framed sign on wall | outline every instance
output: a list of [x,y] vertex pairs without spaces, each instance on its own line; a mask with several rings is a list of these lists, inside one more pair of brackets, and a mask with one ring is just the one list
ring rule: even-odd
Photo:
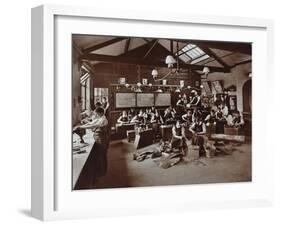
[[116,93],[115,96],[115,107],[118,108],[129,108],[136,107],[136,94],[134,93]]
[[[272,58],[272,32],[273,26],[270,20],[225,17],[184,15],[167,12],[160,13],[146,12],[123,12],[108,8],[106,10],[75,7],[44,5],[32,9],[32,203],[32,216],[44,220],[48,220],[102,216],[110,216],[166,212],[172,212],[201,209],[236,207],[244,207],[265,205],[272,202],[272,182],[270,176],[272,165],[272,150],[267,149],[267,127],[262,122],[265,116],[264,109],[270,109],[264,93],[271,87],[272,79],[268,79],[272,74],[271,68],[268,64],[268,59]],[[72,190],[72,130],[72,109],[73,105],[78,109],[78,103],[73,104],[72,94],[77,84],[72,81],[72,72],[79,67],[80,61],[72,65],[72,36],[75,34],[126,37],[143,37],[148,40],[152,37],[173,40],[199,40],[223,42],[244,42],[252,44],[252,58],[255,63],[252,65],[253,81],[253,92],[252,101],[255,108],[253,115],[253,149],[251,180],[244,183],[182,185],[113,189],[103,189],[78,191]],[[194,70],[203,69],[202,65],[189,66]],[[212,67],[219,71],[229,71],[229,68]],[[95,51],[93,47],[85,56],[93,55]],[[155,101],[164,106],[159,95]],[[102,61],[106,57],[94,55]],[[125,58],[121,58],[117,61],[122,63]],[[130,58],[128,62],[137,63]],[[158,43],[151,42],[150,47]],[[166,65],[161,61],[158,65]],[[266,162],[265,159],[264,150],[266,150]],[[149,96],[147,101],[152,101]],[[106,105],[106,101],[101,104]],[[147,64],[154,61],[150,60]]]

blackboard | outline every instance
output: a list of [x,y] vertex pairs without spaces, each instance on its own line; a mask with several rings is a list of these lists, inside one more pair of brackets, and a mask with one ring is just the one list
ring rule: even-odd
[[116,93],[115,103],[115,107],[118,108],[127,108],[136,107],[136,94],[134,93]]
[[154,106],[154,94],[152,93],[137,93],[137,106],[140,107],[149,107]]
[[171,104],[171,94],[169,93],[157,93],[155,96],[155,106],[170,106]]

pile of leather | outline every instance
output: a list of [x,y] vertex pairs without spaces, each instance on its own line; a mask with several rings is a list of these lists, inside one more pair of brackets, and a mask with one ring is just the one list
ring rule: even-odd
[[158,147],[153,150],[149,150],[141,151],[138,152],[133,155],[133,159],[139,162],[143,161],[146,159],[150,159],[148,158],[154,159],[159,158],[154,162],[160,167],[166,169],[171,167],[175,165],[180,162],[183,158],[184,155],[177,149],[172,149],[171,146],[170,142],[166,142],[162,141],[164,142],[160,142]]
[[143,161],[148,158],[157,158],[162,156],[162,153],[158,150],[149,150],[145,151],[139,152],[133,154],[133,160],[135,160],[139,162]]
[[159,151],[167,153],[171,153],[173,150],[171,146],[171,142],[165,141],[161,141],[159,144]]
[[163,153],[158,163],[158,166],[163,168],[166,169],[171,167],[177,164],[181,161],[183,160],[183,154],[181,153],[173,153],[169,154],[167,153]]

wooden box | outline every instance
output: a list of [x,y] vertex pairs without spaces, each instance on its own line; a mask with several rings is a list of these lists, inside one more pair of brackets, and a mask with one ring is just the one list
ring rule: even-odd
[[199,159],[199,153],[200,147],[196,145],[189,145],[188,147],[187,156],[189,160],[194,160]]
[[127,136],[128,142],[130,142],[134,140],[136,135],[136,134],[135,130],[127,130]]

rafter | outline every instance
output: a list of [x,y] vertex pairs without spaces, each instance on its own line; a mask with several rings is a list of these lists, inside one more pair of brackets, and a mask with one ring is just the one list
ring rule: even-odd
[[[113,56],[97,54],[85,54],[81,56],[81,60],[92,61],[110,62],[117,63],[133,64],[140,65],[144,65],[156,67],[167,67],[167,66],[164,61],[155,61],[130,57],[122,56]],[[180,68],[184,69],[199,70],[203,70],[204,66],[198,65],[185,64],[181,64]],[[212,72],[230,72],[230,70],[225,68],[217,67],[209,67]]]
[[82,50],[84,54],[85,52],[86,54],[96,50],[100,49],[109,45],[111,45],[115,43],[119,42],[125,39],[126,39],[128,38],[123,38],[120,37],[116,38],[103,42],[99,44],[94,45],[90,47],[86,48]]
[[252,59],[248,59],[250,60],[246,60],[235,64],[230,67],[231,68],[233,68],[239,65],[248,64],[246,63],[251,63],[252,61]]
[[237,52],[249,55],[253,54],[252,53],[252,47],[251,43],[235,42],[231,42],[213,41],[195,40],[185,40],[173,39],[174,41],[178,41],[184,43],[189,43],[194,44],[198,46],[200,45],[208,48],[212,48],[219,49],[227,51]]
[[128,52],[131,40],[131,38],[128,38],[126,41],[125,48],[124,49],[124,53],[127,53]]
[[[229,53],[224,55],[220,57],[221,59],[229,56],[234,54],[236,53],[231,52],[233,53]],[[215,61],[216,60],[212,58],[208,58],[210,59],[212,59],[202,64],[204,65]],[[196,62],[196,64],[201,63],[203,61],[208,60],[206,59],[204,59],[198,62]]]
[[198,47],[200,48],[207,54],[211,57],[212,57],[218,62],[225,68],[229,68],[229,64],[228,66],[220,57],[218,57],[210,48],[203,46],[202,47],[199,43]]
[[143,58],[145,59],[150,53],[155,46],[158,42],[158,39],[156,39],[153,43],[149,49],[145,54]]
[[150,42],[152,42],[147,39],[147,38],[143,38],[144,41],[148,43]]

